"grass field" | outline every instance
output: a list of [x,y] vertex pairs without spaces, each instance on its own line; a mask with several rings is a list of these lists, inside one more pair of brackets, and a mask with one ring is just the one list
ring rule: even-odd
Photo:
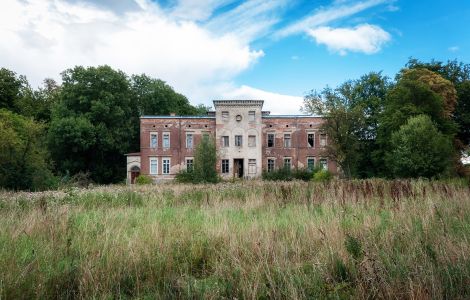
[[91,298],[144,298],[241,299],[329,298],[470,299],[470,189],[466,184],[419,181],[370,181],[333,181],[329,183],[277,182],[251,182],[211,185],[167,185],[134,187],[112,186],[38,193],[20,193],[0,192],[0,299]]

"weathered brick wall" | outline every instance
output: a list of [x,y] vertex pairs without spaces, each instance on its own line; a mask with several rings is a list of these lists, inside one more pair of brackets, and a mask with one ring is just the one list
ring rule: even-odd
[[[326,158],[323,147],[320,146],[320,127],[323,121],[322,117],[282,117],[271,116],[267,117],[263,117],[263,145],[262,149],[263,157],[263,169],[267,170],[267,158],[274,158],[276,163],[276,168],[282,167],[284,162],[284,157],[290,157],[292,162],[292,167],[303,168],[307,167],[307,157],[314,157],[317,165],[321,158]],[[268,133],[275,133],[275,143],[274,147],[267,147],[267,137]],[[291,148],[284,148],[284,133],[291,133]],[[314,148],[308,145],[307,137],[308,133],[315,133],[315,139]],[[335,174],[337,170],[335,161],[328,160],[328,169]]]
[[[140,119],[140,132],[141,172],[148,175],[150,172],[150,166],[149,157],[158,157],[158,175],[152,177],[157,179],[164,178],[173,178],[176,173],[185,168],[185,158],[194,156],[194,150],[196,146],[201,139],[204,132],[207,132],[214,136],[215,134],[215,118],[206,117],[202,118],[186,118],[176,117],[154,118],[146,118],[144,117]],[[170,175],[162,175],[162,158],[171,158],[170,165]],[[155,131],[158,135],[158,143],[155,149],[150,147],[150,133]],[[167,150],[163,148],[163,133],[170,132],[170,146]],[[193,149],[186,149],[186,133],[193,133]]]

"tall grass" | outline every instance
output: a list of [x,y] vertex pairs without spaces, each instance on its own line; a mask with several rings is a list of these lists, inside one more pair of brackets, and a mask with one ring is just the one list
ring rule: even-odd
[[332,181],[328,183],[280,182],[251,182],[211,185],[112,186],[39,193],[0,193],[0,299],[86,298],[279,298],[353,298],[470,299],[470,188],[464,184],[422,181],[400,181],[366,180],[362,181]]

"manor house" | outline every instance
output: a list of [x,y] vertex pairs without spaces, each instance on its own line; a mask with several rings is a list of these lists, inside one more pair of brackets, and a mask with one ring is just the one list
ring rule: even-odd
[[215,138],[218,157],[217,170],[223,178],[255,178],[261,176],[263,171],[269,172],[280,167],[295,168],[311,168],[318,166],[336,173],[336,164],[324,156],[324,148],[328,142],[327,134],[321,132],[320,127],[323,119],[317,116],[301,115],[272,115],[267,111],[262,111],[264,100],[213,100],[215,111],[209,111],[206,116],[177,116],[173,114],[166,116],[141,116],[140,121],[140,153],[127,153],[127,179],[129,183],[134,183],[136,177],[140,174],[150,175],[154,180],[167,179],[172,179],[180,170],[193,168],[195,148],[203,135],[207,134]]

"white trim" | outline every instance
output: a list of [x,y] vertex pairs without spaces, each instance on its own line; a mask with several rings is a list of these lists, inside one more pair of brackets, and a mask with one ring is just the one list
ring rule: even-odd
[[[165,158],[162,158],[162,175],[169,175],[171,172],[171,158],[167,157],[163,157]],[[168,161],[168,172],[165,172],[165,161]]]
[[[152,175],[158,175],[158,157],[149,157],[149,174]],[[152,161],[155,161],[156,163],[155,168],[155,172],[152,172]]]
[[[158,147],[158,132],[150,132],[149,135],[149,148],[153,149],[157,149]],[[152,136],[155,135],[156,137],[156,143],[154,148],[152,145]]]
[[[170,132],[163,132],[162,135],[162,147],[163,149],[167,149],[171,148],[171,137]],[[165,147],[165,138],[166,134],[168,137],[168,147]]]
[[[186,132],[186,149],[193,149],[194,147],[194,136],[193,132]],[[188,138],[189,134],[191,137],[191,147],[188,147]]]

